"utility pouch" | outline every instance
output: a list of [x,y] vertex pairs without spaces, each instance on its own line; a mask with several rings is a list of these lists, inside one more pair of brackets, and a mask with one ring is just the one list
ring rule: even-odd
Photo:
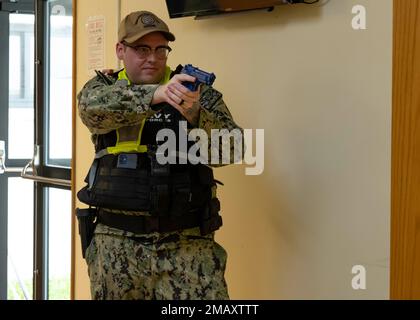
[[96,225],[96,219],[97,213],[96,215],[97,210],[93,208],[83,209],[76,208],[76,215],[78,220],[79,234],[81,239],[81,243],[82,251],[83,258],[85,258],[86,249],[88,248],[93,238],[94,232]]

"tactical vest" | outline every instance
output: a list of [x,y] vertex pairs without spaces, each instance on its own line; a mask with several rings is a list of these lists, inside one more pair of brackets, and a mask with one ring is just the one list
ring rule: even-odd
[[[222,221],[219,215],[220,205],[217,198],[212,197],[212,188],[215,184],[212,168],[202,164],[159,164],[156,159],[156,152],[157,148],[156,135],[159,130],[165,128],[173,130],[178,139],[180,119],[186,121],[177,110],[168,104],[161,104],[153,107],[158,112],[153,116],[146,119],[139,125],[125,127],[97,136],[95,147],[96,155],[85,181],[87,185],[79,191],[77,195],[80,201],[92,207],[133,211],[147,211],[153,216],[170,218],[174,223],[178,220],[181,227],[183,217],[191,217],[192,213],[200,217],[197,224],[207,230],[202,230],[202,235],[218,229],[222,225]],[[175,230],[181,229],[175,225],[171,228]]]

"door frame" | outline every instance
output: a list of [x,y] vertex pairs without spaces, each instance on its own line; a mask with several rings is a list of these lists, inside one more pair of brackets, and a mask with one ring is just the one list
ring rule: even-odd
[[393,15],[394,19],[393,66],[392,149],[391,180],[391,251],[390,274],[390,299],[420,299],[420,160],[420,102],[420,2],[416,0],[394,0],[394,6]]
[[[35,77],[34,96],[34,120],[36,124],[34,132],[34,143],[39,151],[37,157],[38,161],[34,161],[34,166],[37,170],[37,174],[28,175],[24,177],[34,181],[34,252],[33,299],[38,300],[45,299],[48,295],[48,243],[46,234],[48,226],[48,196],[50,188],[70,190],[70,178],[73,171],[68,167],[48,163],[48,152],[44,150],[48,144],[47,131],[48,101],[48,92],[49,88],[45,81],[48,77],[48,69],[49,59],[47,50],[49,44],[47,35],[49,19],[48,14],[48,0],[22,0],[18,2],[0,2],[0,20],[1,24],[0,35],[9,40],[9,14],[14,12],[34,14],[35,65],[34,70]],[[0,230],[0,256],[7,257],[8,222],[7,217],[7,179],[11,177],[21,177],[21,170],[30,159],[6,159],[6,164],[14,169],[6,172],[0,177],[0,214]],[[8,150],[8,113],[9,95],[1,95],[0,100],[0,106],[6,106],[2,112],[6,116],[0,117],[0,139],[6,141],[6,150]],[[0,261],[0,300],[7,299],[7,259]],[[8,40],[0,52],[0,62],[4,62],[5,74],[8,74],[9,60]],[[9,80],[7,76],[0,80],[0,92],[8,92]],[[71,265],[70,284],[70,298],[74,297],[73,278],[73,269]],[[71,219],[71,251],[69,255],[73,256],[73,222]],[[73,47],[73,62],[75,58],[75,52]],[[64,186],[61,181],[67,182]],[[74,78],[72,91],[74,91]]]
[[[76,97],[77,93],[76,88],[77,58],[77,43],[76,39],[77,33],[77,0],[73,0],[73,31],[72,38],[73,36],[72,61],[73,65],[72,76],[72,157],[71,168],[72,166],[71,175],[71,213],[75,212],[76,208],[76,192],[75,194],[76,186],[75,187],[76,180],[76,161],[74,161],[76,154],[76,129],[77,107],[77,101]],[[70,287],[70,299],[73,300],[75,299],[75,261],[76,257],[75,248],[75,238],[76,240],[75,231],[75,216],[71,220],[71,264]]]
[[[48,135],[50,134],[47,130],[48,126],[49,108],[49,95],[50,91],[49,82],[49,65],[50,61],[49,50],[49,25],[50,21],[48,4],[52,0],[34,0],[35,4],[35,90],[35,144],[37,151],[37,161],[35,161],[35,166],[38,174],[32,175],[34,182],[34,204],[35,208],[34,225],[34,251],[35,255],[34,260],[34,300],[41,300],[48,299],[49,261],[49,241],[46,236],[49,226],[49,216],[47,202],[49,192],[49,188],[65,189],[71,191],[71,183],[64,186],[57,182],[58,180],[65,181],[71,180],[71,163],[69,168],[49,164],[48,147]],[[71,267],[70,265],[70,300],[72,291],[71,284],[72,280]],[[73,245],[71,238],[70,259]]]
[[[6,179],[0,175],[0,257],[7,257],[7,214],[1,214],[7,212],[7,183],[5,183]],[[0,25],[8,26],[0,28],[0,39],[9,39],[9,14],[0,10]],[[2,46],[8,45],[5,51],[0,50],[0,62],[5,69],[7,75],[8,74],[9,64],[9,54],[8,56],[9,49],[7,40]],[[0,283],[7,283],[7,259],[4,260],[0,260]],[[7,137],[8,131],[7,122],[8,124],[8,117],[0,117],[0,137]],[[3,77],[0,80],[0,92],[8,92],[9,86],[8,80]],[[0,300],[7,299],[7,286],[3,285],[0,285]],[[0,106],[8,106],[8,95],[0,95]],[[8,108],[5,108],[2,113],[8,113]],[[7,149],[7,144],[5,146]]]

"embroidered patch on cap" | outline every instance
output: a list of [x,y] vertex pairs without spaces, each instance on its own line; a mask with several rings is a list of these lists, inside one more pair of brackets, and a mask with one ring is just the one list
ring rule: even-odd
[[143,22],[144,27],[156,27],[156,21],[154,16],[150,14],[144,14],[140,17],[142,24]]

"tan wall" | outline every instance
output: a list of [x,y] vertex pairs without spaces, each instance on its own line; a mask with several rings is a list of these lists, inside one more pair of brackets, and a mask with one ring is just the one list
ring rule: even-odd
[[[196,21],[191,18],[169,20],[165,1],[123,0],[121,8],[122,16],[132,11],[144,9],[153,11],[167,21],[177,38],[168,62],[171,67],[189,62],[217,75],[215,87],[223,92],[225,101],[239,124],[244,128],[265,129],[265,172],[258,176],[245,176],[245,165],[231,166],[215,170],[217,178],[226,184],[219,189],[223,209],[224,225],[217,235],[217,239],[228,251],[227,279],[232,299],[355,299],[380,299],[389,297],[389,263],[391,86],[392,0],[332,0],[324,6],[279,6],[272,13],[258,12]],[[89,15],[106,15],[106,62],[109,67],[117,67],[113,49],[116,36],[116,1],[106,0],[79,1],[78,6],[78,52],[77,85],[78,91],[89,78],[86,71],[86,36],[83,29]],[[87,131],[78,119],[76,130],[76,188],[81,188],[93,154]],[[75,298],[89,298],[86,269],[77,250]],[[352,7],[358,3],[367,7],[368,30],[354,31],[351,27]],[[351,267],[358,264],[365,265],[367,272],[367,290],[356,291],[351,288]]]
[[[92,77],[92,74],[88,73],[87,66],[87,38],[86,25],[89,16],[105,16],[105,64],[112,67],[116,65],[115,49],[114,49],[117,38],[117,21],[120,19],[115,15],[118,11],[117,1],[109,0],[101,1],[97,0],[93,1],[77,0],[77,52],[76,56],[77,62],[77,67],[76,84],[78,93],[86,81]],[[75,131],[76,129],[76,154],[74,157],[76,170],[75,175],[76,179],[75,184],[77,190],[81,189],[84,185],[83,181],[93,159],[94,151],[93,145],[90,141],[90,135],[88,129],[81,123],[80,118],[77,118]],[[89,282],[86,265],[81,256],[80,243],[77,231],[74,241],[76,255],[75,268],[75,299],[90,299]],[[76,202],[76,206],[80,206],[80,202]]]

